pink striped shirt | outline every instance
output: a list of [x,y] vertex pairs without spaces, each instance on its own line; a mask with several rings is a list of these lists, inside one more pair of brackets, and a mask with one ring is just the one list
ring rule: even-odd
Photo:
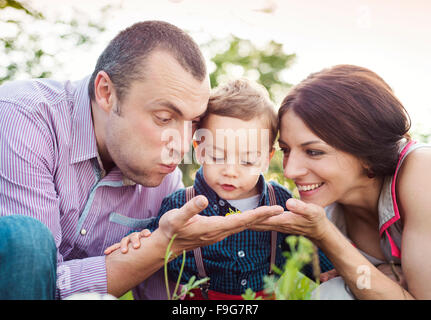
[[[165,196],[183,187],[181,173],[179,169],[165,177],[161,185],[155,188],[147,188],[124,179],[117,167],[105,176],[100,164],[92,120],[90,102],[87,87],[89,77],[77,82],[57,82],[46,79],[10,82],[0,86],[0,192],[1,198],[0,215],[22,214],[34,217],[48,226],[54,237],[57,248],[57,298],[64,298],[76,292],[90,292],[107,293],[107,282],[104,249],[117,242],[131,230],[142,229],[157,215],[161,202]],[[161,275],[159,271],[133,292],[137,297],[153,299],[166,297]]]

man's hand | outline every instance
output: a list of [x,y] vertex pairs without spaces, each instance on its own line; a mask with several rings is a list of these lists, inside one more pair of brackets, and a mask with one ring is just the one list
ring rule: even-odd
[[263,206],[252,210],[246,211],[239,215],[219,216],[214,216],[208,217],[197,214],[208,206],[208,201],[204,195],[198,195],[185,204],[182,208],[171,210],[164,214],[160,220],[159,225],[159,229],[167,239],[171,239],[174,234],[177,234],[172,249],[174,254],[178,254],[185,250],[190,250],[195,248],[209,245],[220,241],[226,237],[252,227],[266,219],[278,214],[283,213],[284,209],[280,206]]

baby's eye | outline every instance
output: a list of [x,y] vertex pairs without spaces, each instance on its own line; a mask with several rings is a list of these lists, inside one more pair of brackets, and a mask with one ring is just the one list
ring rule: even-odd
[[253,166],[255,163],[256,162],[248,161],[240,161],[240,164],[246,166]]

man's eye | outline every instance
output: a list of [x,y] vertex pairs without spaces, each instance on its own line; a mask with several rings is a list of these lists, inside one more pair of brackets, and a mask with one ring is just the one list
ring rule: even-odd
[[171,118],[168,118],[156,117],[158,121],[162,124],[168,124],[171,120]]

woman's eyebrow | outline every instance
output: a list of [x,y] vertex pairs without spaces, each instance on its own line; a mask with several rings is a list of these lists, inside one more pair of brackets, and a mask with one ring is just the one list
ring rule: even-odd
[[[308,141],[301,144],[301,146],[306,146],[311,144],[315,144],[317,143],[322,144],[323,142],[319,140],[310,140],[312,141]],[[285,145],[289,145],[283,141],[279,139],[278,142],[280,144]]]
[[309,141],[301,144],[301,146],[306,146],[311,144],[322,143],[322,141],[316,140],[311,140],[313,141]]

